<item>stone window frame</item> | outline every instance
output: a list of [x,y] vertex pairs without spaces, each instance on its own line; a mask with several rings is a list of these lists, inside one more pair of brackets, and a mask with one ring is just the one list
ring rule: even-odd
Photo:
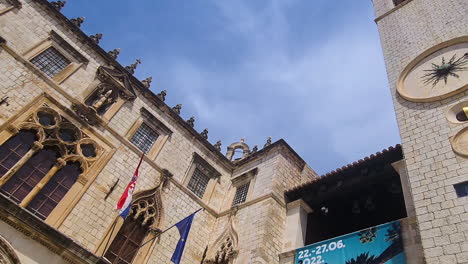
[[[88,63],[88,60],[82,55],[65,40],[59,34],[52,30],[49,35],[49,37],[43,40],[36,44],[23,54],[23,57],[35,68],[43,74],[54,81],[58,84],[60,84],[63,82],[74,73],[83,65]],[[31,61],[33,59],[51,47],[58,51],[60,54],[71,62],[59,73],[52,77],[49,76],[36,67]]]
[[17,0],[5,0],[6,3],[10,5],[6,7],[5,8],[0,10],[0,15],[2,15],[16,8],[21,8],[22,6],[21,2],[20,2]]
[[[149,229],[149,231],[143,240],[143,244],[154,239],[153,241],[139,248],[132,262],[133,263],[147,263],[152,254],[150,254],[157,242],[156,236],[158,236],[165,221],[164,217],[165,213],[162,201],[163,197],[163,190],[157,186],[152,188],[136,192],[134,195],[130,213],[128,217],[133,217],[132,212],[137,214],[139,216],[144,215],[145,219],[152,218],[155,220]],[[108,226],[98,245],[94,251],[95,255],[102,256],[107,251],[111,243],[115,238],[122,227],[124,223],[124,219],[119,216],[115,216],[113,221]],[[142,200],[147,200],[151,198],[154,202],[152,208],[155,209],[154,214],[148,214],[148,207],[142,208],[137,205]]]
[[125,136],[132,146],[133,146],[137,149],[139,153],[143,153],[139,148],[130,141],[131,139],[138,130],[143,123],[153,129],[159,136],[153,144],[150,149],[146,154],[148,158],[152,160],[156,158],[161,151],[163,147],[172,134],[172,131],[160,121],[152,114],[146,109],[142,107],[140,110],[141,114],[139,119],[136,121],[134,123]]
[[[200,199],[206,203],[210,200],[213,193],[215,189],[217,183],[219,182],[221,175],[217,170],[198,154],[194,151],[191,164],[182,183],[188,190],[196,199]],[[188,185],[195,172],[195,168],[199,170],[207,176],[209,177],[209,181],[201,198],[191,191],[188,187]]]
[[[231,181],[232,188],[228,197],[229,197],[228,202],[228,206],[232,207],[233,206],[239,206],[246,203],[251,200],[252,200],[253,192],[255,185],[256,176],[258,172],[258,168],[255,168],[250,170],[232,178]],[[234,203],[235,196],[238,188],[246,184],[249,183],[249,186],[245,200],[243,202],[235,204]]]
[[[43,94],[34,99],[31,103],[23,107],[21,114],[15,116],[0,126],[0,144],[2,144],[15,135],[22,129],[28,129],[28,126],[35,126],[28,122],[35,113],[46,105],[50,110],[63,117],[79,129],[82,134],[86,134],[88,138],[82,139],[85,143],[89,141],[95,142],[99,148],[99,155],[91,160],[92,161],[80,175],[77,180],[61,200],[43,222],[55,228],[59,228],[81,198],[110,159],[116,150],[108,140],[98,135],[94,135],[93,132],[84,127],[78,122],[79,118],[69,114],[65,107],[61,106],[56,100],[45,94]],[[36,150],[43,146],[39,139],[35,144],[37,148],[31,148],[28,153],[13,166],[6,174],[2,176],[2,185],[8,180],[8,173],[12,175],[17,170],[30,159],[26,157],[32,156]],[[34,195],[33,191],[18,205],[26,210],[27,204]],[[59,170],[53,168],[58,168],[56,164],[48,173],[54,173]],[[76,156],[64,157],[63,160],[75,159]],[[45,182],[51,179],[43,179]]]

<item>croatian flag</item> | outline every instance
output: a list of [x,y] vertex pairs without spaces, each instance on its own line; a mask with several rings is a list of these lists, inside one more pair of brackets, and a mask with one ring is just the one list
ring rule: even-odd
[[132,195],[136,186],[136,183],[139,175],[138,171],[143,159],[144,155],[143,153],[140,160],[132,178],[130,182],[127,186],[119,200],[116,209],[117,209],[120,216],[124,219],[126,218],[131,208],[132,199]]

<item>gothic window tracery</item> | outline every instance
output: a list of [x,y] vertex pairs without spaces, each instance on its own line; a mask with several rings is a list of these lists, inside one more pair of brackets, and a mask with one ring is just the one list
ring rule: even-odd
[[234,222],[234,216],[230,214],[226,228],[223,232],[208,250],[206,257],[202,262],[204,264],[232,264],[237,256],[238,254],[238,236],[235,230],[233,220]]
[[44,103],[36,110],[31,112],[24,121],[10,126],[8,130],[13,135],[0,146],[0,192],[42,219],[46,219],[71,188],[88,169],[99,157],[103,151],[96,141],[92,139],[46,103]]
[[[110,245],[104,256],[108,260],[112,263],[131,263],[137,254],[140,247],[144,242],[146,237],[153,231],[157,230],[161,222],[162,212],[161,194],[159,188],[155,188],[150,190],[144,191],[136,194],[129,214]],[[149,237],[146,241],[150,239]]]

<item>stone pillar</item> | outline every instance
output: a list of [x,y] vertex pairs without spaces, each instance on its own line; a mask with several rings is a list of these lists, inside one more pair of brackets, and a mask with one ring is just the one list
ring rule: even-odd
[[305,241],[307,225],[307,218],[308,214],[312,212],[312,209],[301,199],[287,204],[287,211],[286,226],[284,236],[284,245],[283,252],[287,252],[305,246]]
[[402,188],[405,204],[406,209],[408,217],[415,217],[415,210],[413,198],[411,191],[408,175],[406,167],[406,164],[404,160],[400,160],[391,164],[392,166],[397,172],[399,174]]

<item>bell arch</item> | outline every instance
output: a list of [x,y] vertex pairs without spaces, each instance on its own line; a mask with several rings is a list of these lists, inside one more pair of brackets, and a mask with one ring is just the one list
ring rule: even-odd
[[242,155],[241,159],[245,158],[246,157],[250,154],[250,149],[248,145],[244,142],[244,140],[243,138],[240,142],[236,142],[228,146],[226,156],[229,160],[232,160],[236,150],[239,149],[243,150],[242,151]]

